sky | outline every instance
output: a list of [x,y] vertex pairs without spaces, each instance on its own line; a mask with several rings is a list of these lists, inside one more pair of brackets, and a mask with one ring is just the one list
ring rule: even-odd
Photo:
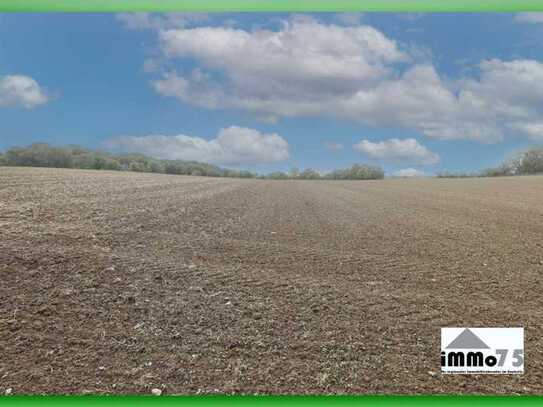
[[212,14],[195,13],[139,14],[0,14],[0,150],[44,141],[53,145],[73,144],[115,152],[139,152],[160,158],[194,160],[262,173],[293,168],[311,168],[324,172],[358,163],[378,164],[390,175],[429,175],[445,171],[473,171],[497,165],[513,153],[543,140],[543,13],[449,14],[337,13],[281,14],[270,13]]

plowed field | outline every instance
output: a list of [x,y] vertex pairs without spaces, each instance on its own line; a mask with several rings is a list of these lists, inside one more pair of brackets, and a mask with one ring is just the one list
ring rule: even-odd
[[[0,168],[0,391],[11,387],[15,393],[150,393],[151,388],[162,388],[165,394],[191,393],[543,393],[543,177],[358,181],[279,181],[227,179],[94,171],[19,168]],[[452,376],[439,374],[440,328],[448,326],[525,326],[526,373],[521,376]]]

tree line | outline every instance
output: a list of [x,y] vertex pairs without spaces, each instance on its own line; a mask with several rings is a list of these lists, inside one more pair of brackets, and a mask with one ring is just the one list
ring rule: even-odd
[[480,177],[514,176],[519,175],[524,175],[543,174],[543,146],[532,146],[525,150],[514,154],[497,167],[488,168],[478,172],[468,173],[458,173],[452,172],[438,173],[437,178],[457,178]]
[[384,179],[384,171],[379,167],[362,164],[356,164],[349,168],[336,170],[323,175],[312,169],[299,170],[295,168],[288,172],[275,172],[265,175],[259,175],[249,171],[228,169],[209,164],[193,161],[157,159],[140,154],[114,154],[107,152],[92,150],[76,146],[56,147],[43,143],[36,143],[26,147],[13,147],[0,154],[0,166],[20,166],[66,168],[104,170],[127,171],[199,176],[243,178],[288,179],[317,179],[353,180]]

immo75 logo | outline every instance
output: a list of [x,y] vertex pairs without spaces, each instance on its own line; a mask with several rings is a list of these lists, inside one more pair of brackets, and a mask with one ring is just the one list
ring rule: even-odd
[[524,328],[441,328],[441,373],[462,374],[524,374]]

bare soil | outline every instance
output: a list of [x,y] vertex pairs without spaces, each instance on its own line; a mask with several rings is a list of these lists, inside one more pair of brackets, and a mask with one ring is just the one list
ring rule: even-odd
[[[14,393],[150,393],[151,388],[162,388],[165,394],[248,393],[543,393],[543,177],[361,181],[282,181],[242,180],[94,171],[18,168],[0,168],[0,392],[12,387]],[[439,374],[440,328],[448,326],[525,326],[526,373],[521,376],[452,376]]]

